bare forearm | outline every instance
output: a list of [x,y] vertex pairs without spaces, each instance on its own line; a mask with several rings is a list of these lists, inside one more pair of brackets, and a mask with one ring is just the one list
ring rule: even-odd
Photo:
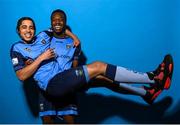
[[47,60],[51,58],[54,58],[55,56],[54,50],[53,49],[49,49],[47,50],[43,53],[33,62],[25,67],[25,68],[22,69],[17,71],[16,74],[19,79],[23,81],[32,76],[35,72],[39,66],[40,64],[43,60]]
[[41,58],[37,58],[34,62],[29,65],[28,65],[24,68],[17,71],[16,74],[19,79],[23,81],[27,79],[33,75],[39,66],[42,61]]
[[68,30],[66,28],[65,34],[73,39],[74,43],[74,47],[75,45],[77,47],[80,43],[80,41],[77,36]]
[[68,30],[66,28],[65,33],[65,34],[72,38],[72,39],[76,39],[77,37],[72,33]]

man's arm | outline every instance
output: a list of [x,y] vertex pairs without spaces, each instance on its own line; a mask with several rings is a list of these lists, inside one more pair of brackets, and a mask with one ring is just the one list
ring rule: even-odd
[[42,61],[47,60],[51,58],[55,57],[55,55],[53,49],[49,49],[43,53],[35,60],[30,64],[21,69],[17,71],[16,72],[17,77],[22,81],[26,80],[27,79],[33,75],[39,66]]
[[81,53],[81,45],[79,44],[76,48],[74,55],[73,66],[73,67],[77,67],[79,64],[79,60]]
[[66,28],[65,33],[66,35],[72,38],[74,42],[74,46],[77,47],[80,43],[80,41],[76,35],[71,32],[67,29]]

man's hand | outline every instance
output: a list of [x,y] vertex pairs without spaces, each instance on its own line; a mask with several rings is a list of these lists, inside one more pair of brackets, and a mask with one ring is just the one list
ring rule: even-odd
[[75,41],[73,43],[75,47],[79,46],[80,42],[81,41],[77,38],[73,40]]
[[66,28],[65,33],[66,35],[72,38],[74,42],[74,46],[77,47],[80,43],[80,41],[76,35],[71,32],[67,29]]
[[52,50],[51,48],[47,50],[39,56],[39,59],[42,61],[50,59],[55,57],[55,53],[53,48]]

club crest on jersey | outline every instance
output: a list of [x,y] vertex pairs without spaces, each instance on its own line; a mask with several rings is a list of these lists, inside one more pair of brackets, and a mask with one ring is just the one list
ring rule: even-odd
[[26,51],[31,52],[31,50],[32,49],[28,48],[23,49]]
[[66,49],[69,49],[73,46],[71,44],[66,44]]
[[12,61],[13,65],[17,65],[18,63],[18,59],[17,58],[13,58]]
[[41,42],[42,44],[46,44],[46,40],[45,42],[44,38]]

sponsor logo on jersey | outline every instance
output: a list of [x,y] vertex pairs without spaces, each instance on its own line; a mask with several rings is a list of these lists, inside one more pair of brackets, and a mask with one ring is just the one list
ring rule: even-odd
[[73,46],[70,44],[66,44],[66,48],[69,49]]
[[31,50],[32,49],[28,48],[23,49],[26,51],[31,52]]
[[45,42],[44,38],[41,42],[42,44],[46,44],[46,40]]
[[67,55],[60,55],[60,58],[71,59],[71,57]]
[[17,58],[13,58],[12,61],[13,65],[17,65],[18,63],[18,59]]

